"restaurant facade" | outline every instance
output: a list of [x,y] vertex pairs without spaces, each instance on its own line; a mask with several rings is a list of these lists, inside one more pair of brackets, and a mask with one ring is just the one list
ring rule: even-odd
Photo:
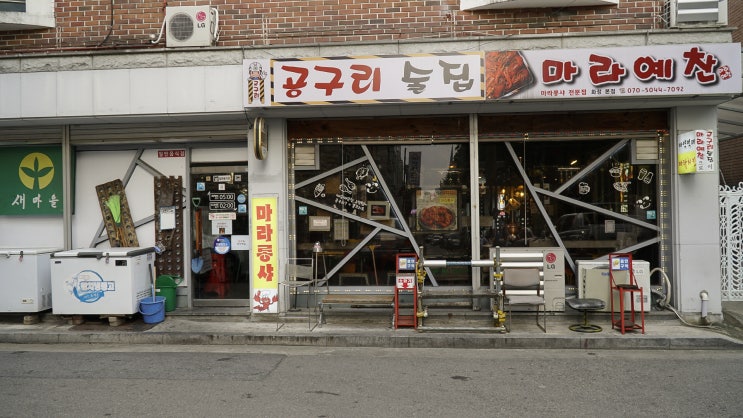
[[[0,135],[7,178],[17,178],[4,187],[0,224],[2,247],[53,247],[63,249],[114,246],[95,187],[121,180],[138,246],[159,246],[158,272],[184,278],[178,289],[178,308],[188,309],[201,306],[244,307],[253,315],[284,313],[298,303],[281,284],[286,278],[286,261],[301,258],[314,260],[315,275],[336,292],[390,294],[395,282],[397,253],[412,253],[424,258],[458,261],[490,259],[493,249],[553,249],[564,257],[563,298],[578,295],[580,261],[605,259],[609,253],[629,253],[666,273],[671,283],[652,275],[652,287],[670,292],[673,305],[686,316],[699,316],[702,290],[708,293],[710,314],[721,315],[716,106],[741,93],[741,50],[726,31],[694,31],[523,37],[519,38],[473,38],[307,45],[0,56]],[[461,266],[427,270],[426,286],[476,290],[488,284],[488,269]],[[54,180],[47,185],[23,183],[22,166],[52,166]],[[177,208],[173,217],[162,217],[172,206]],[[558,300],[553,311],[565,309]]]

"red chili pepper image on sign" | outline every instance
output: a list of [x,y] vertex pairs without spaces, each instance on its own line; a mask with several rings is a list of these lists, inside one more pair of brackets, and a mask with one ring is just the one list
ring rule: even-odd
[[516,93],[525,88],[531,86],[534,82],[534,77],[523,57],[518,51],[493,51],[485,53],[486,82],[486,99],[497,99],[509,96]]

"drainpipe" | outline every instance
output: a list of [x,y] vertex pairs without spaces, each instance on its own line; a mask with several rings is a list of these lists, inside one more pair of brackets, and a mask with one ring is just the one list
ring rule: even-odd
[[709,296],[707,291],[703,289],[700,293],[701,305],[701,319],[704,324],[709,324],[710,322],[708,316],[708,306]]

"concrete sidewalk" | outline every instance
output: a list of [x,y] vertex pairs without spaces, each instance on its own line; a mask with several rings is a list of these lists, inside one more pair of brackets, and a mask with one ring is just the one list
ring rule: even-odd
[[611,329],[609,314],[595,313],[589,317],[591,322],[603,326],[603,332],[586,334],[569,331],[568,326],[581,320],[579,315],[559,314],[547,316],[547,334],[537,327],[533,315],[515,315],[511,333],[496,332],[487,316],[473,314],[449,315],[426,319],[424,328],[417,330],[410,328],[392,329],[389,314],[376,311],[335,311],[326,316],[326,324],[316,325],[314,317],[309,320],[305,312],[283,320],[279,330],[274,316],[247,316],[247,309],[204,308],[169,312],[162,323],[146,325],[138,315],[117,326],[112,326],[105,320],[87,318],[86,322],[74,326],[65,318],[46,313],[38,324],[24,325],[22,315],[0,315],[0,343],[62,344],[67,343],[144,344],[188,344],[215,345],[224,344],[354,347],[477,348],[560,349],[743,349],[743,302],[727,302],[723,310],[725,322],[707,327],[685,325],[671,311],[653,312],[646,315],[646,331],[644,335],[637,331],[624,334]]

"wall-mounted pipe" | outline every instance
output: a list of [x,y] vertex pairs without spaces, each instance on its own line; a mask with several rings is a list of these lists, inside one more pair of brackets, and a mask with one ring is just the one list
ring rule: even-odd
[[708,324],[710,323],[708,316],[708,309],[709,295],[707,291],[703,289],[700,293],[701,305],[701,319],[703,323]]
[[[666,287],[666,294],[659,293],[661,294],[655,293],[664,298],[659,301],[659,306],[663,309],[667,309],[673,312],[684,325],[695,327],[708,328],[714,327],[710,324],[709,318],[706,318],[707,313],[708,294],[706,290],[700,292],[700,297],[702,300],[702,309],[704,312],[702,315],[702,320],[705,324],[692,324],[683,319],[680,313],[670,304],[671,286],[671,282],[666,273],[660,268],[655,268],[650,271],[650,276],[657,271],[661,274]],[[703,292],[705,296],[701,296]]]

